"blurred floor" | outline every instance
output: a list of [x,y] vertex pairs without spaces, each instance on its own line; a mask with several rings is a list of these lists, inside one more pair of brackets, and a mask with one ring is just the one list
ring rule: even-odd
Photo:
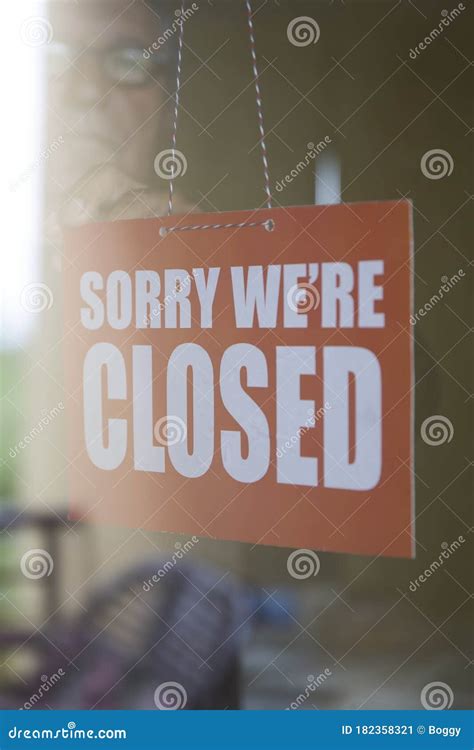
[[450,640],[448,627],[439,630],[440,623],[429,622],[419,610],[396,590],[391,598],[387,595],[376,601],[335,601],[335,591],[321,588],[318,594],[319,614],[309,613],[300,612],[293,627],[279,629],[269,626],[258,629],[247,643],[243,658],[242,690],[244,709],[283,709],[291,706],[300,710],[335,709],[422,709],[420,695],[424,686],[435,681],[455,686],[452,708],[471,709],[472,664],[456,643]]

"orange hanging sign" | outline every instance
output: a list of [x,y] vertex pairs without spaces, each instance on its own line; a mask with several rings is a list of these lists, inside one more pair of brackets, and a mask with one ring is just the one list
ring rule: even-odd
[[93,224],[68,232],[65,278],[66,372],[69,417],[70,491],[75,515],[92,521],[261,544],[375,555],[411,556],[414,548],[412,463],[413,357],[410,327],[412,269],[411,204],[402,201],[272,209]]

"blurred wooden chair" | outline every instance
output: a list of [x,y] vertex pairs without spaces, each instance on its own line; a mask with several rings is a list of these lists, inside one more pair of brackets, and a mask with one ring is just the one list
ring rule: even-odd
[[[0,699],[1,708],[18,708],[24,705],[38,709],[154,709],[158,708],[221,709],[239,707],[239,650],[248,626],[253,602],[249,592],[229,575],[198,563],[190,557],[175,562],[165,559],[151,559],[130,569],[95,589],[85,603],[85,610],[74,618],[53,616],[45,627],[34,633],[0,632],[0,648],[12,647],[33,649],[40,666],[24,685]],[[45,533],[45,548],[53,555],[59,568],[57,536],[64,519],[27,513],[17,517],[7,510],[0,517],[0,524],[11,531],[29,525]],[[54,574],[44,578],[46,609],[50,614],[56,612],[61,596]],[[51,688],[46,680],[59,673]]]

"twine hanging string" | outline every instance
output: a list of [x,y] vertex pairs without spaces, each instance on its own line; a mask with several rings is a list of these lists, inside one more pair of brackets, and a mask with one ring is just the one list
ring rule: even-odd
[[180,95],[180,90],[182,66],[182,58],[184,30],[184,0],[182,0],[180,14],[181,21],[178,39],[178,46],[177,69],[176,84],[175,101],[173,121],[172,138],[172,158],[173,172],[169,182],[168,207],[168,217],[172,214],[174,191],[174,175],[177,170],[176,161],[176,154],[177,132]]
[[259,78],[259,74],[256,51],[256,45],[253,21],[252,9],[250,0],[246,0],[247,13],[250,42],[253,72],[255,89],[261,149],[263,165],[265,186],[265,191],[267,195],[267,208],[272,209],[272,197],[270,185],[270,180],[268,159],[265,138],[265,134],[262,99],[261,94]]
[[[262,159],[263,163],[265,193],[267,197],[266,202],[267,208],[272,209],[272,200],[268,159],[266,147],[262,100],[259,79],[259,75],[256,51],[256,45],[251,4],[250,0],[246,0],[247,13],[253,74],[254,80]],[[275,227],[274,219],[268,219],[254,222],[250,221],[238,223],[222,223],[165,227],[160,228],[160,235],[165,236],[169,233],[180,231],[190,231],[210,229],[251,228],[262,226],[268,231],[273,231]],[[178,53],[175,102],[172,135],[172,159],[175,163],[176,147],[182,65],[182,59],[184,28],[184,21],[180,27],[178,42]],[[174,171],[169,181],[168,216],[172,215],[174,191]],[[184,20],[184,0],[181,5],[181,16]]]
[[178,232],[202,230],[227,229],[236,229],[253,228],[261,226],[265,228],[268,231],[273,231],[275,227],[275,223],[273,219],[267,219],[251,222],[252,221],[237,223],[224,223],[208,224],[186,225],[182,226],[178,225],[170,227],[161,227],[160,232],[160,236],[165,236],[170,233],[174,232]]

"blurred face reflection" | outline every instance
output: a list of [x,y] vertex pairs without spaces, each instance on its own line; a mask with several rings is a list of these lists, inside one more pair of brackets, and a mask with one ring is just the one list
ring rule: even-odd
[[62,136],[64,144],[50,165],[49,192],[60,201],[72,193],[86,180],[90,181],[92,195],[95,176],[103,168],[113,166],[115,172],[110,172],[110,182],[116,181],[116,170],[135,187],[137,183],[148,185],[157,179],[153,169],[154,157],[169,141],[168,119],[171,110],[170,85],[176,43],[172,38],[150,56],[142,53],[158,38],[168,22],[157,3],[150,7],[140,0],[82,0],[51,3],[50,18],[55,36],[47,51],[49,98],[49,137],[51,141]]

